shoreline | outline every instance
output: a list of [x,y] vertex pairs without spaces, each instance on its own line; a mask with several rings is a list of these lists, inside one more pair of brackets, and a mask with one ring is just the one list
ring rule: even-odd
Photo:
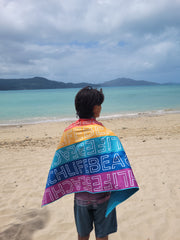
[[[100,116],[99,121],[108,120],[118,119],[125,118],[136,118],[140,116],[145,116],[149,117],[154,116],[159,116],[169,114],[180,114],[180,110],[174,109],[164,109],[160,110],[156,110],[139,112],[131,112],[123,113],[108,115],[104,115]],[[3,123],[0,120],[0,127],[16,126],[25,125],[30,125],[47,123],[51,123],[70,122],[75,121],[78,119],[75,117],[59,118],[54,117],[52,118],[46,118],[43,120],[41,119],[37,120],[33,120],[33,118],[29,119],[15,120],[7,120],[8,123]],[[4,122],[6,120],[2,121]]]

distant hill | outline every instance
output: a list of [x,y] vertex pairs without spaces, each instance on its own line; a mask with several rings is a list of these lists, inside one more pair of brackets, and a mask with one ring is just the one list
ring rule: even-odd
[[105,87],[121,86],[142,86],[147,85],[145,86],[150,85],[160,85],[154,82],[151,82],[140,80],[139,81],[127,78],[117,78],[117,79],[109,81],[106,82],[101,85]]
[[45,78],[39,77],[33,77],[35,78],[31,78],[23,79],[25,78],[19,79],[0,79],[0,90],[23,90],[44,89],[49,89],[70,88],[81,88],[86,86],[89,85],[93,87],[106,87],[127,86],[141,86],[147,85],[145,86],[152,85],[158,85],[157,83],[145,81],[139,81],[127,78],[120,78],[102,83],[100,84],[93,84],[84,82],[80,83],[67,83],[49,80]]
[[[68,83],[60,82],[49,80],[45,78],[39,77],[33,77],[35,78],[21,79],[0,79],[0,90],[24,90],[43,89],[50,89],[69,88],[81,88],[87,86],[87,83],[81,82],[83,83]],[[94,86],[92,83],[91,86]]]

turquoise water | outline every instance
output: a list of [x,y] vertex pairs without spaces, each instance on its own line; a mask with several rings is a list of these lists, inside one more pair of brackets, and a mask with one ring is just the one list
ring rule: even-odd
[[[76,115],[74,108],[74,98],[79,89],[56,89],[52,90],[34,90],[12,91],[0,91],[0,125],[8,124],[33,123],[44,121],[60,121],[70,119],[74,119]],[[135,114],[143,112],[150,112],[155,111],[160,113],[168,110],[175,111],[180,111],[180,85],[167,86],[150,86],[128,87],[107,87],[102,89],[105,95],[105,100],[102,106],[102,110],[101,117],[120,116],[130,114]]]

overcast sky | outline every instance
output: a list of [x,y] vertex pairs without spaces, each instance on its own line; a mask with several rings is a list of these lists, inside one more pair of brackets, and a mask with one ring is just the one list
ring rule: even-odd
[[45,77],[49,79],[67,82],[81,82],[83,81],[96,83],[114,79],[120,77],[126,77],[138,80],[144,80],[158,82],[180,82],[180,0],[0,0],[0,78],[25,78],[37,76]]

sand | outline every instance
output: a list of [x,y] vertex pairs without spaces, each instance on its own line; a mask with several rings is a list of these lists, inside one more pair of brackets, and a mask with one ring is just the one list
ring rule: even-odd
[[[110,235],[109,240],[115,240],[119,239],[126,240],[178,240],[180,235],[180,187],[179,183],[180,157],[180,114],[165,114],[167,115],[153,116],[139,115],[139,117],[102,120],[103,124],[112,130],[119,136],[128,156],[135,175],[140,188],[138,192],[126,201],[117,207],[118,229],[117,233]],[[66,196],[59,200],[47,206],[41,208],[41,202],[50,165],[60,137],[64,129],[71,122],[61,122],[57,123],[45,123],[41,124],[0,127],[0,182],[1,186],[0,193],[0,240],[70,240],[78,239],[74,222],[73,207],[73,194]],[[90,239],[96,239],[93,231]]]

